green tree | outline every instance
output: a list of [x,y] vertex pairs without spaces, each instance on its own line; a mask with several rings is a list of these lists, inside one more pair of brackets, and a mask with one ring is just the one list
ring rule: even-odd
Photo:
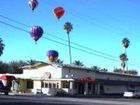
[[79,66],[84,66],[84,64],[79,60],[75,60],[73,63],[74,65]]
[[91,70],[92,69],[95,71],[99,71],[101,69],[97,66],[91,66]]
[[138,74],[137,70],[132,69],[125,72],[127,73],[125,74],[136,75]]
[[33,65],[40,62],[40,61],[35,60],[31,59],[29,60],[27,60],[27,64],[29,65]]
[[12,73],[19,74],[23,72],[22,67],[23,66],[27,63],[23,64],[23,61],[11,61],[10,63],[9,61],[9,65],[10,73]]
[[121,73],[125,72],[121,69],[116,68],[112,71],[114,72],[117,73]]
[[11,70],[9,70],[9,65],[8,64],[1,61],[0,62],[0,73],[7,73]]
[[63,60],[59,59],[58,60],[57,58],[56,63],[61,64],[63,64]]
[[104,68],[99,71],[107,72],[109,70],[105,68]]
[[0,37],[0,57],[3,53],[3,52],[5,45],[3,42],[3,41]]

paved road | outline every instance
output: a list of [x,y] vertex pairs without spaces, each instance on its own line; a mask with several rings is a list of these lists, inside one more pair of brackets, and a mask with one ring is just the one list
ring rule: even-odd
[[74,98],[68,97],[70,98],[66,97],[54,97],[38,96],[16,96],[12,95],[10,96],[0,95],[0,105],[140,105],[140,99],[132,99],[116,98],[118,99],[112,98]]

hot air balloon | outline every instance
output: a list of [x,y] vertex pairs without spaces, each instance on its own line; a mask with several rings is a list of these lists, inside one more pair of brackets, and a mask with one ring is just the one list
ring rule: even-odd
[[57,60],[58,56],[59,55],[57,51],[53,50],[49,50],[47,53],[48,58],[50,62],[55,62]]
[[30,33],[32,38],[37,42],[39,39],[43,34],[43,29],[39,26],[34,26],[30,28]]
[[54,9],[54,13],[57,18],[58,19],[59,19],[63,16],[65,11],[64,10],[62,7],[57,7]]
[[34,10],[37,6],[38,5],[38,1],[36,0],[29,0],[28,3],[30,7],[32,10],[33,12]]

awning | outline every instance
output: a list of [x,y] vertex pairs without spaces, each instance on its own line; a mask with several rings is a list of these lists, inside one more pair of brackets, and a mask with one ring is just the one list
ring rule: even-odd
[[76,81],[81,82],[95,82],[95,78],[93,77],[80,77],[76,79]]
[[16,78],[14,76],[6,75],[1,75],[0,78],[0,80],[15,80]]

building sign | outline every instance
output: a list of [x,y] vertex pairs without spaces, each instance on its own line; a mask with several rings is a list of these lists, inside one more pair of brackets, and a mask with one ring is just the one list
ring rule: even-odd
[[44,73],[42,78],[44,79],[48,79],[51,78],[51,73],[50,72],[46,72]]

